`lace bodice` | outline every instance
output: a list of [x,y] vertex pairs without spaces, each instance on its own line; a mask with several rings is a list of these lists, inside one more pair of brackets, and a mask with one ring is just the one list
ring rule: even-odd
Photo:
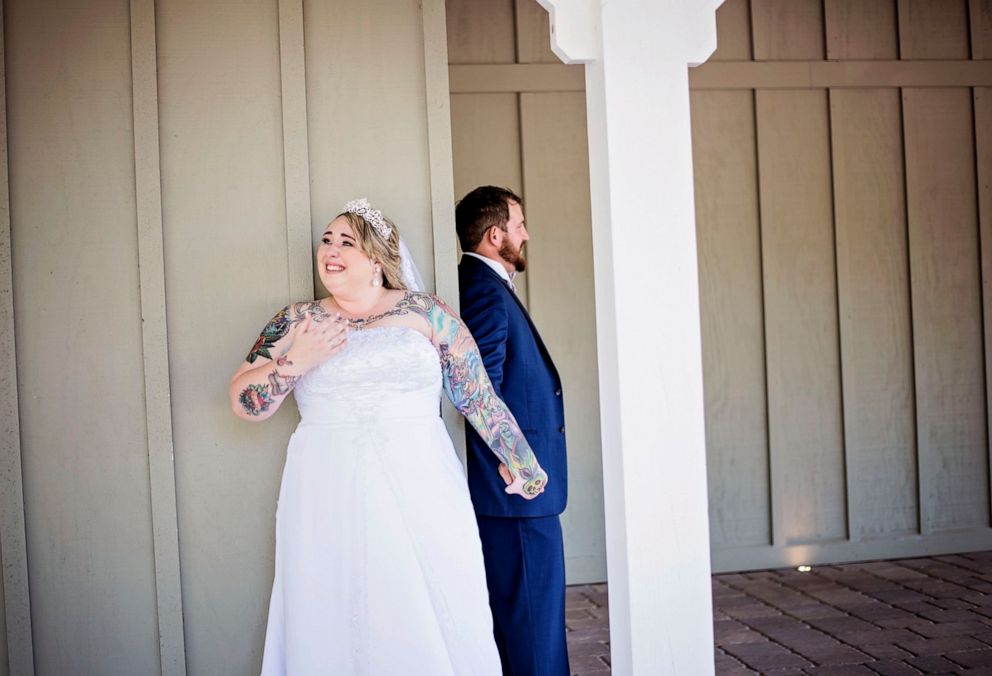
[[302,377],[295,389],[295,397],[304,423],[359,424],[371,417],[407,417],[438,416],[442,378],[439,358],[435,346],[422,334],[411,327],[374,327],[350,332],[346,349]]

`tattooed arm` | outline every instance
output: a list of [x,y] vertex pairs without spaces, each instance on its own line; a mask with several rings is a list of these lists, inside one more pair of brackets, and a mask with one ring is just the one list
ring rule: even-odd
[[229,389],[232,410],[238,417],[248,420],[263,420],[273,415],[304,374],[343,348],[346,340],[346,330],[342,325],[332,321],[318,301],[290,305],[275,315],[264,328],[242,364],[233,376]]
[[509,471],[512,480],[506,488],[506,492],[519,494],[526,499],[531,499],[542,493],[548,479],[509,409],[495,391],[473,337],[451,308],[433,295],[408,293],[398,307],[404,306],[427,319],[432,331],[432,340],[441,358],[445,392],[455,407],[475,429]]

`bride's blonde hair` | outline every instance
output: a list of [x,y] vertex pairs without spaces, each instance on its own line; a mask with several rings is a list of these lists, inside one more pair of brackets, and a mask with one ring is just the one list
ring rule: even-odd
[[352,212],[342,212],[337,216],[346,218],[355,236],[360,248],[372,261],[380,264],[383,277],[383,285],[390,289],[406,290],[407,287],[403,280],[401,270],[401,259],[399,247],[400,236],[396,225],[389,219],[383,216],[383,220],[388,224],[390,231],[388,236],[384,237],[362,216]]

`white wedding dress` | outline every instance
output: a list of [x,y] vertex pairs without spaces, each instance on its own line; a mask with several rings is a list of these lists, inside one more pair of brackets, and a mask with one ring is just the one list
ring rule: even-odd
[[418,331],[400,326],[352,330],[347,348],[307,374],[296,384],[295,395],[302,419],[289,443],[277,510],[275,568],[262,667],[262,676],[373,675],[497,675],[502,672],[494,641],[480,541],[464,474],[440,416],[441,366],[434,345]]

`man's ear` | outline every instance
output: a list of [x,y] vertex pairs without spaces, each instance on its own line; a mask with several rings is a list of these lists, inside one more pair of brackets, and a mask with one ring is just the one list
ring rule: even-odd
[[500,235],[501,229],[497,226],[492,226],[487,232],[486,236],[489,242],[495,246],[499,246],[500,242]]

